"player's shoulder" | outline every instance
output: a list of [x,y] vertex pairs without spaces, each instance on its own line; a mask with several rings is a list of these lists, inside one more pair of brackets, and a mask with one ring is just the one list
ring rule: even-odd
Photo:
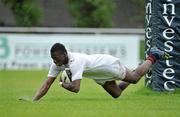
[[84,57],[87,55],[80,53],[72,52],[68,52],[69,61],[69,65],[74,64],[72,65],[78,66],[85,62],[87,57]]
[[88,55],[83,53],[73,52],[68,52],[68,57],[71,59],[85,59]]

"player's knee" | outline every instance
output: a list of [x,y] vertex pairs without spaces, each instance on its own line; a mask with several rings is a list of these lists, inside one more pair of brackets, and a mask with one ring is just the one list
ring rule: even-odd
[[120,95],[116,95],[111,97],[115,98],[113,99],[117,99]]
[[138,83],[138,80],[134,79],[133,80],[132,79],[130,83],[134,84]]
[[139,79],[139,76],[137,74],[133,74],[130,80],[128,81],[133,84],[134,84],[138,83]]
[[116,98],[120,97],[121,93],[115,93],[111,95],[114,99],[118,99]]
[[136,84],[139,80],[139,75],[135,72],[129,72],[127,75],[126,79],[125,77],[125,81],[126,81],[132,84]]

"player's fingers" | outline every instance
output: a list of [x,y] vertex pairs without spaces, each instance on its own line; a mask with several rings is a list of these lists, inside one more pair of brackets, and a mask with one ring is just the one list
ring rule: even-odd
[[60,82],[59,83],[59,84],[62,88],[62,84],[64,83]]

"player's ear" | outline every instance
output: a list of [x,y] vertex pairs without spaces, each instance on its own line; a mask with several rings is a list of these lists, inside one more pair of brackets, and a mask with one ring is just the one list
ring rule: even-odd
[[64,54],[67,58],[68,55],[67,52],[64,52]]

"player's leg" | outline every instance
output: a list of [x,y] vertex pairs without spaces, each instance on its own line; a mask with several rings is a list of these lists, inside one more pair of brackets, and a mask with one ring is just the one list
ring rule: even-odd
[[114,80],[113,81],[109,81],[105,82],[105,84],[101,86],[112,96],[112,97],[117,98],[120,96],[122,91],[118,86]]
[[126,71],[126,75],[124,79],[123,80],[123,81],[135,84],[136,83],[140,80],[140,78],[146,74],[149,70],[152,65],[152,62],[150,60],[146,60],[144,63],[139,66],[133,71],[131,71],[127,69]]
[[121,95],[122,91],[126,89],[130,83],[134,83],[138,82],[141,77],[146,73],[147,73],[152,64],[153,63],[149,60],[145,60],[147,61],[145,62],[141,65],[135,70],[132,72],[128,70],[126,70],[126,75],[122,82],[121,81],[119,85],[117,85],[115,81],[106,81],[102,86],[112,97],[117,98]]
[[155,47],[150,50],[149,56],[145,62],[138,67],[133,71],[131,73],[131,71],[127,69],[126,71],[126,75],[122,82],[118,85],[117,85],[115,81],[110,81],[104,82],[106,83],[101,86],[112,96],[112,97],[117,98],[121,95],[122,91],[128,87],[129,83],[137,83],[141,77],[147,73],[154,62],[158,59],[159,59],[163,58],[168,59],[168,57],[167,53],[164,52],[160,50]]
[[105,82],[105,84],[101,86],[112,96],[112,97],[117,98],[121,95],[122,91],[129,85],[129,83],[122,81],[118,86],[114,80],[113,81],[109,81]]
[[168,59],[169,57],[169,56],[166,52],[162,51],[155,47],[151,48],[148,54],[150,55],[148,56],[146,61],[135,69],[135,70],[131,72],[130,70],[126,70],[126,75],[124,79],[122,80],[130,83],[137,83],[141,77],[145,75],[149,70],[152,65],[153,64],[154,64],[156,60],[161,59]]

